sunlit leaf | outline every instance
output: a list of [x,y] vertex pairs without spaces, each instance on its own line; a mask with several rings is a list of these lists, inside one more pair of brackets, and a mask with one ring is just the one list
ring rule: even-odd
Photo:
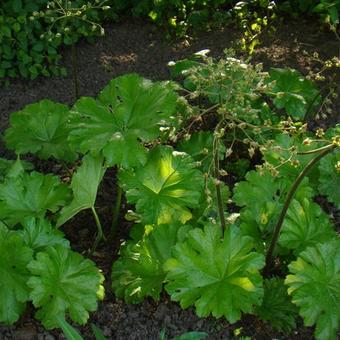
[[119,173],[119,179],[122,186],[126,192],[126,196],[129,203],[135,203],[137,212],[142,214],[144,223],[149,224],[155,224],[170,223],[174,221],[180,221],[184,223],[192,217],[190,209],[198,206],[199,201],[203,184],[203,175],[196,169],[190,157],[186,154],[174,152],[170,147],[165,147],[159,146],[150,151],[147,163],[142,167],[137,168],[135,171],[131,170],[124,170]]

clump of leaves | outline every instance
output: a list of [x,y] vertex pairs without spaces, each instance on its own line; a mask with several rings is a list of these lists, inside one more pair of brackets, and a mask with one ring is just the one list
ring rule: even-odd
[[145,297],[149,296],[158,301],[164,283],[166,274],[163,268],[164,263],[171,257],[171,250],[178,240],[183,240],[183,233],[187,231],[189,227],[183,226],[179,224],[164,224],[156,226],[147,226],[145,234],[139,242],[129,241],[121,247],[120,254],[120,258],[113,264],[112,271],[112,286],[118,298],[124,298],[127,303],[137,303],[142,301]]
[[[237,182],[234,189],[233,201],[242,208],[240,218],[240,228],[244,234],[253,237],[256,242],[257,249],[263,251],[268,245],[270,239],[287,191],[291,184],[291,182],[281,178],[274,177],[267,171],[261,173],[258,171],[249,171],[246,176],[246,181]],[[306,180],[297,193],[297,197],[312,197],[312,191]]]

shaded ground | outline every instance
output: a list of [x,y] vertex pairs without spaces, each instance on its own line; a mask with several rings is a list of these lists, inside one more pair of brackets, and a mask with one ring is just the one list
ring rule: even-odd
[[[222,56],[225,48],[231,46],[232,41],[238,38],[238,33],[227,28],[223,30],[199,34],[193,41],[168,42],[164,40],[163,34],[145,23],[129,22],[130,23],[110,25],[106,29],[106,37],[99,39],[93,46],[83,42],[78,46],[79,62],[80,94],[94,96],[113,78],[124,73],[135,72],[152,79],[157,80],[169,78],[167,63],[172,60],[178,60],[199,50],[209,48],[214,56]],[[288,336],[275,332],[270,327],[247,315],[238,324],[231,326],[224,322],[211,319],[199,319],[191,309],[183,311],[176,304],[171,302],[164,296],[161,303],[146,301],[140,305],[129,306],[120,301],[116,301],[108,288],[106,300],[101,303],[97,312],[93,314],[91,321],[103,330],[108,339],[159,339],[159,332],[164,329],[169,337],[179,335],[187,331],[196,330],[209,332],[209,339],[232,339],[234,329],[242,328],[241,335],[248,335],[255,339],[312,339],[312,330],[300,326],[295,333]],[[332,34],[321,31],[318,23],[308,22],[288,22],[280,26],[274,36],[263,36],[263,44],[257,50],[254,56],[254,62],[263,62],[266,68],[273,66],[286,66],[296,68],[306,75],[312,66],[317,66],[312,59],[303,55],[302,50],[318,51],[323,58],[339,55],[339,46]],[[46,98],[71,105],[74,101],[72,78],[71,74],[66,78],[40,78],[34,81],[15,81],[7,88],[0,89],[0,134],[8,126],[8,115],[30,103]],[[0,339],[63,339],[59,332],[47,332],[32,318],[33,312],[31,306],[24,317],[13,327],[0,327]],[[72,242],[75,250],[81,251],[88,246],[94,232],[91,217],[85,213],[79,215],[65,228],[65,232]],[[114,197],[114,172],[107,174],[98,200],[105,203],[100,214],[104,217],[103,224],[107,226],[109,222],[111,197]],[[101,247],[92,257],[107,275],[117,247],[113,245],[109,248]],[[333,124],[339,121],[340,103],[339,98],[332,106],[332,111],[323,124]],[[70,51],[64,50],[64,63],[70,70]],[[87,339],[93,339],[88,325],[80,330]],[[5,153],[3,145],[0,145],[0,156]],[[126,226],[121,225],[122,235]],[[71,229],[71,225],[78,228]]]

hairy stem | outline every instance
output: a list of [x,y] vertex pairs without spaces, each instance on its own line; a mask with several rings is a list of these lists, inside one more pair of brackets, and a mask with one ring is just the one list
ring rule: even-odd
[[103,239],[105,240],[105,236],[104,236],[101,223],[96,211],[95,207],[93,205],[91,208],[95,221],[97,228],[97,235],[92,248],[91,250],[92,254],[96,249],[100,241]]
[[110,236],[109,238],[111,242],[114,238],[116,234],[119,218],[119,213],[121,208],[122,196],[122,188],[118,185],[117,184],[116,199],[116,200],[113,213],[113,219],[110,232]]
[[273,235],[266,257],[266,264],[263,272],[264,276],[268,276],[273,260],[273,255],[280,233],[287,211],[297,189],[308,172],[318,161],[331,152],[338,146],[334,144],[332,144],[324,148],[322,152],[321,152],[306,165],[295,180],[290,189],[288,193],[282,209],[279,218],[275,227]]
[[75,43],[72,43],[71,47],[72,61],[72,67],[73,77],[75,100],[79,99],[79,89],[78,70],[78,55]]

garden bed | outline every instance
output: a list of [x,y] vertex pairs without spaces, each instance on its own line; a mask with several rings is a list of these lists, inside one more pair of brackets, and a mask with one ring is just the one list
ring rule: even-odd
[[[163,34],[153,27],[141,22],[130,22],[106,26],[106,36],[100,39],[93,45],[83,42],[78,43],[80,91],[80,96],[95,96],[111,79],[123,74],[135,72],[151,80],[162,80],[169,79],[168,62],[185,58],[202,49],[210,49],[213,56],[222,58],[224,49],[232,46],[233,41],[239,39],[239,31],[228,28],[207,32],[197,33],[194,38],[170,42],[165,41]],[[163,294],[160,303],[148,300],[139,305],[127,305],[114,297],[110,289],[110,281],[106,280],[106,299],[99,304],[98,311],[92,314],[90,321],[97,325],[108,339],[158,339],[161,331],[165,330],[167,337],[175,336],[191,330],[204,331],[209,334],[209,339],[229,339],[237,335],[250,337],[254,339],[312,339],[313,329],[303,327],[301,319],[296,330],[289,336],[273,331],[271,327],[251,316],[245,315],[242,320],[231,326],[226,321],[216,320],[212,318],[201,319],[196,316],[193,309],[183,310]],[[339,55],[339,45],[331,33],[321,30],[319,23],[310,21],[300,22],[289,21],[281,24],[273,35],[264,34],[261,45],[254,52],[253,63],[263,63],[265,69],[272,67],[292,67],[304,74],[318,66],[312,58],[313,52],[318,52],[322,60]],[[71,73],[67,78],[39,78],[33,81],[14,81],[6,88],[0,89],[0,133],[7,128],[9,114],[22,108],[26,105],[46,98],[62,103],[73,104],[74,98]],[[33,317],[33,307],[30,307],[22,318],[12,327],[0,327],[0,339],[62,339],[63,335],[58,331],[45,331]],[[63,231],[71,242],[72,249],[85,254],[92,244],[95,231],[92,215],[84,211],[63,226]],[[121,218],[116,242],[108,246],[101,245],[91,257],[102,271],[109,279],[112,262],[116,256],[120,242],[126,237],[129,224]],[[112,201],[111,197],[115,197],[115,171],[109,171],[104,178],[97,201],[105,233],[109,226]],[[333,102],[329,115],[322,120],[310,122],[311,126],[329,127],[339,122],[340,102],[339,98]],[[327,202],[322,206],[330,214],[338,229],[340,225],[340,212]],[[57,172],[61,169],[55,163],[37,162],[38,170]],[[63,54],[66,67],[71,70],[70,50],[65,50]],[[94,338],[89,327],[89,326],[79,328],[86,339]],[[9,155],[1,144],[0,156]],[[302,50],[307,50],[309,55],[302,54]],[[126,205],[123,201],[123,212]]]

